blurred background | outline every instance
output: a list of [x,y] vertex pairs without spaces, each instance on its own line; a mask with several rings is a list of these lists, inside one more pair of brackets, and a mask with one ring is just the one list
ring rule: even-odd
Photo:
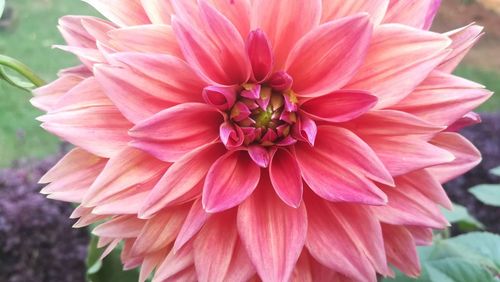
[[[10,282],[53,281],[84,281],[85,260],[88,237],[86,230],[71,230],[71,221],[67,219],[72,206],[46,199],[37,193],[40,188],[35,182],[57,159],[64,148],[59,140],[41,129],[35,118],[42,114],[29,104],[30,94],[0,81],[0,281]],[[6,10],[0,22],[0,53],[22,60],[47,81],[54,79],[58,70],[76,64],[75,57],[50,47],[55,44],[64,44],[56,27],[58,18],[70,14],[97,15],[87,4],[77,0],[6,0]],[[496,93],[500,93],[500,0],[443,0],[442,7],[433,27],[434,31],[444,32],[464,26],[472,22],[485,26],[486,34],[469,54],[456,72],[460,76],[479,82]],[[500,164],[500,95],[496,94],[480,110],[484,124],[464,130],[464,134],[475,143],[484,154],[485,161],[471,173],[449,184],[447,188],[454,202],[460,203],[469,209],[470,213],[483,223],[486,230],[500,233],[498,208],[487,207],[466,192],[469,187],[482,183],[498,183],[500,179],[487,172]]]

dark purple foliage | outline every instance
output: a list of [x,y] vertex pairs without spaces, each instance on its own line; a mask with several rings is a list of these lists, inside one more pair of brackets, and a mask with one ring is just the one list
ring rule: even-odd
[[42,188],[36,184],[38,180],[54,163],[55,159],[52,159],[34,163],[19,163],[12,169],[0,170],[0,281],[5,282],[76,282],[85,281],[85,262],[88,240],[88,235],[85,229],[76,230],[71,227],[73,223],[68,218],[73,208],[70,204],[47,199],[37,192]]
[[491,169],[500,166],[500,113],[486,113],[481,115],[483,121],[481,124],[463,129],[461,133],[471,141],[481,152],[483,156],[483,161],[474,169],[465,175],[448,183],[446,189],[452,201],[458,203],[467,207],[469,211],[480,221],[485,224],[488,231],[494,232],[500,234],[500,210],[497,208],[483,205],[471,194],[467,190],[473,186],[485,183],[500,183],[500,178],[489,173]]

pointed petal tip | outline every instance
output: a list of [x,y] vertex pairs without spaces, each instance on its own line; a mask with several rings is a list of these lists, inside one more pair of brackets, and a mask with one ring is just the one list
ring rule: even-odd
[[154,216],[155,212],[151,212],[150,210],[146,209],[140,209],[137,216],[139,219],[143,219],[146,220],[150,219]]

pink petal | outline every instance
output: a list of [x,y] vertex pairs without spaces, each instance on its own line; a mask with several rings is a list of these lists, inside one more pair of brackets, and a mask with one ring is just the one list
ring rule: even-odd
[[483,33],[483,27],[481,26],[471,24],[467,26],[456,30],[454,30],[449,32],[445,34],[453,41],[450,47],[453,50],[444,61],[439,65],[438,69],[448,73],[452,73],[461,61],[478,40],[482,37]]
[[[313,257],[309,255],[309,261],[310,261],[312,281],[328,281],[343,282],[347,282],[351,281],[351,279],[327,267],[316,261]],[[308,250],[306,249],[303,251],[305,252]]]
[[364,139],[375,152],[385,165],[392,176],[396,176],[401,175],[424,168],[453,161],[455,158],[450,152],[428,143],[426,138],[417,136],[365,136]]
[[54,45],[53,48],[56,48],[61,50],[67,52],[71,53],[77,56],[80,61],[89,69],[92,69],[93,65],[99,63],[103,63],[107,62],[103,54],[98,50],[94,48],[77,47],[73,46]]
[[156,252],[166,248],[169,248],[171,243],[173,243],[188,213],[189,209],[187,206],[182,206],[173,208],[160,212],[150,219],[148,219],[138,235],[130,251],[131,256],[143,256],[146,254]]
[[405,226],[406,229],[411,233],[416,245],[419,246],[428,246],[432,244],[433,242],[433,230],[430,228],[415,226]]
[[201,147],[187,154],[170,166],[164,175],[151,192],[147,200],[144,204],[139,214],[140,218],[147,218],[169,205],[176,204],[181,200],[185,200],[186,196],[192,197],[201,194],[201,190],[194,189],[202,182],[211,166],[218,158],[224,154],[226,150],[220,143],[216,143]]
[[436,133],[443,130],[443,126],[440,126],[430,123],[415,116],[402,111],[390,110],[373,110],[354,120],[353,120],[341,125],[361,135],[375,135],[400,136],[409,134],[416,135],[427,135]]
[[97,227],[92,230],[92,234],[100,237],[117,238],[135,238],[139,233],[146,221],[138,219],[134,216],[125,216],[121,215],[123,216],[118,216],[97,226]]
[[238,210],[237,223],[238,233],[247,252],[261,279],[265,281],[289,281],[296,263],[303,248],[308,227],[307,220],[306,209],[303,204],[297,209],[292,208],[283,203],[272,191],[272,186],[268,179],[263,179],[258,190],[240,206]]
[[235,214],[231,213],[226,213],[211,217],[197,236],[194,242],[194,257],[199,281],[247,281],[254,273],[252,265],[243,249],[239,246]]
[[[188,271],[195,270],[191,267],[194,263],[193,250],[191,243],[178,251],[174,251],[172,250],[157,269],[153,281],[177,281],[173,278],[180,275],[182,278],[182,274]],[[192,278],[187,280],[177,280],[180,281],[194,281]],[[194,277],[196,280],[196,273],[194,273]]]
[[244,97],[254,100],[257,99],[259,99],[261,95],[261,89],[262,89],[260,84],[246,84],[248,85],[244,85],[244,88],[240,93],[241,96]]
[[388,8],[389,0],[371,0],[363,1],[355,0],[339,1],[323,0],[322,11],[322,22],[326,22],[353,15],[363,12],[368,13],[371,17],[372,22],[376,25],[380,24],[385,15],[387,8]]
[[103,20],[99,18],[91,17],[81,17],[81,24],[86,31],[92,39],[93,43],[91,46],[97,47],[97,43],[102,43],[109,44],[110,37],[109,37],[108,33],[116,29],[114,25],[107,21]]
[[102,90],[99,84],[94,77],[89,77],[74,87],[62,96],[53,107],[52,111],[54,112],[76,110],[83,108],[90,107],[109,106],[113,106],[113,103],[106,96]]
[[382,25],[375,30],[367,55],[366,59],[356,75],[348,84],[345,88],[352,89],[360,89],[369,91],[379,98],[379,102],[375,108],[381,109],[395,104],[404,98],[413,91],[446,56],[449,52],[448,48],[451,42],[447,37],[439,34],[394,24]]
[[467,172],[479,164],[482,158],[480,152],[476,149],[472,143],[458,133],[446,132],[436,135],[430,142],[435,145],[452,153],[455,157],[454,161],[444,164],[428,168],[428,171],[437,178],[440,183],[445,183]]
[[131,188],[125,191],[119,193],[108,199],[103,201],[97,206],[92,210],[92,213],[98,215],[123,214],[130,214],[137,215],[141,208],[143,202],[145,202],[150,191],[158,181],[160,177],[157,177],[139,186]]
[[160,175],[168,168],[169,164],[160,161],[141,151],[129,147],[124,149],[118,154],[110,159],[103,170],[86,194],[82,204],[86,206],[95,206],[100,202],[114,195],[131,187],[145,183],[151,179]]
[[125,64],[141,74],[161,83],[164,89],[163,93],[153,93],[152,95],[158,96],[163,99],[177,103],[192,102],[202,102],[203,100],[200,94],[206,85],[188,65],[182,60],[174,56],[155,54],[145,54],[133,52],[126,52],[112,55],[113,58],[120,62]]
[[288,90],[292,87],[293,83],[293,78],[287,73],[283,71],[279,71],[271,75],[268,82],[269,86],[274,90],[280,92]]
[[386,206],[374,206],[370,207],[374,213],[379,219],[382,222],[395,225],[411,225],[427,227],[431,227],[437,229],[442,229],[449,225],[447,221],[442,214],[436,203],[429,199],[411,185],[397,179],[396,180],[396,188],[384,187],[383,191],[387,194],[389,201]]
[[244,134],[242,130],[239,126],[232,123],[233,122],[225,121],[220,127],[220,138],[223,144],[229,149],[234,149],[238,148],[243,144],[244,140]]
[[141,26],[134,26],[118,29],[108,32],[109,37],[111,38],[111,42],[119,49],[125,51],[131,51],[151,53],[161,53],[182,58],[182,54],[174,32],[171,26],[163,25],[143,25]]
[[386,14],[384,19],[384,23],[398,23],[406,25],[420,29],[428,29],[430,26],[440,4],[441,0],[391,0]]
[[231,111],[230,116],[231,119],[238,122],[245,120],[250,116],[251,112],[248,106],[244,103],[240,101],[236,102]]
[[301,1],[280,1],[254,0],[252,4],[251,16],[252,14],[251,24],[252,30],[259,28],[262,29],[269,39],[275,55],[275,70],[282,70],[286,60],[291,50],[299,39],[308,32],[319,24],[321,15],[321,0]]
[[248,146],[248,151],[249,155],[254,162],[259,166],[263,168],[267,168],[268,167],[271,160],[272,153],[267,149],[259,145]]
[[221,84],[228,85],[241,84],[246,82],[250,76],[250,65],[245,50],[245,45],[241,36],[232,23],[215,9],[208,5],[205,1],[200,1],[200,7],[204,28],[207,32],[201,32],[185,22],[175,18],[172,24],[178,40],[182,48],[183,53],[186,59],[191,66],[201,71],[207,78]]
[[275,190],[279,197],[288,205],[297,209],[300,205],[302,200],[303,184],[301,176],[301,172],[296,160],[287,150],[282,149],[278,149],[272,159],[269,170],[270,179]]
[[301,110],[305,112],[314,119],[332,122],[345,122],[356,118],[364,114],[376,105],[378,98],[365,91],[347,90],[334,91],[330,94],[307,100],[301,105]]
[[197,274],[196,270],[194,266],[192,266],[164,280],[155,280],[152,282],[168,282],[187,281],[197,281]]
[[212,166],[207,174],[203,191],[202,201],[205,210],[210,213],[218,212],[229,209],[238,205],[251,195],[258,183],[260,178],[260,169],[248,156],[245,151],[230,151],[218,159]]
[[[79,173],[84,174],[94,170],[96,171],[106,163],[106,160],[98,157],[78,148],[72,150],[68,153],[53,167],[40,179],[39,183],[41,184],[53,182],[63,181],[67,178],[77,177]],[[71,172],[75,172],[72,175]]]
[[131,144],[135,147],[139,148],[148,152],[162,160],[169,161],[177,161],[185,154],[199,147],[213,142],[217,140],[219,136],[219,126],[223,121],[223,116],[218,112],[216,108],[209,105],[198,103],[188,103],[178,105],[162,111],[132,128],[129,133],[133,140]]
[[165,87],[159,82],[137,73],[130,69],[114,67],[105,65],[97,65],[94,69],[94,73],[97,80],[108,97],[116,106],[127,119],[136,124],[152,116],[162,110],[176,104],[162,96],[166,91]]
[[398,178],[402,186],[403,185],[411,186],[426,197],[436,203],[448,209],[452,210],[452,204],[445,191],[441,184],[436,179],[432,174],[425,170],[421,170],[406,174]]
[[243,38],[249,33],[250,29],[250,21],[251,5],[251,1],[247,0],[230,1],[224,0],[209,0],[210,3],[222,14],[230,21],[232,22]]
[[266,35],[262,30],[258,29],[249,33],[247,40],[246,45],[247,52],[249,57],[253,72],[253,77],[255,81],[259,82],[263,81],[267,79],[271,73],[273,66],[273,55],[271,47],[269,40]]
[[30,101],[32,105],[39,109],[43,111],[50,111],[53,107],[64,94],[72,88],[80,83],[84,78],[76,75],[64,75],[56,80],[46,85],[36,89],[33,92],[34,97]]
[[423,28],[427,30],[429,30],[430,29],[435,18],[441,5],[442,0],[431,0],[429,4]]
[[[314,281],[312,276],[311,267],[311,261],[312,259],[307,251],[308,250],[303,250],[298,260],[292,275],[291,282],[312,282]],[[321,281],[331,281],[329,280],[318,280]]]
[[154,24],[170,24],[171,16],[173,14],[173,10],[172,6],[169,1],[163,0],[141,0],[141,3],[144,9],[150,20]]
[[252,277],[256,276],[256,271],[253,265],[243,244],[240,239],[237,243],[235,247],[231,263],[225,277],[224,281],[234,281],[249,282]]
[[162,262],[164,258],[167,254],[167,250],[163,248],[163,250],[150,254],[146,255],[143,262],[142,263],[141,267],[140,272],[139,282],[145,282],[153,272],[156,267]]
[[110,20],[119,26],[129,26],[145,24],[150,23],[148,18],[139,0],[109,0],[105,1],[95,0],[83,0],[91,5],[103,15]]
[[481,123],[482,120],[480,115],[474,112],[470,112],[466,114],[461,118],[456,121],[445,130],[452,132],[456,132],[466,127],[472,126]]
[[411,233],[403,227],[394,225],[382,224],[382,228],[386,245],[385,248],[389,262],[399,269],[408,276],[416,278],[420,275],[421,268],[414,240]]
[[435,71],[412,93],[393,108],[410,113],[430,122],[435,124],[448,126],[455,122],[466,114],[480,105],[492,96],[492,92],[487,90],[482,86],[468,80],[452,75]]
[[358,249],[364,253],[373,266],[376,271],[384,276],[388,274],[389,270],[384,249],[384,241],[381,228],[380,223],[376,218],[371,210],[361,205],[343,204],[329,204],[329,208],[336,215],[337,219],[349,236],[354,244],[357,245]]
[[203,98],[207,103],[216,107],[221,110],[225,111],[231,109],[236,101],[237,93],[238,88],[233,86],[229,87],[223,86],[208,86],[203,89],[202,94]]
[[193,238],[204,225],[205,223],[211,215],[205,212],[202,206],[201,198],[194,201],[192,206],[178,234],[175,242],[173,247],[173,251],[176,252],[183,248],[187,242]]
[[372,33],[372,25],[367,14],[358,14],[358,15],[347,17],[321,25],[311,31],[298,41],[288,57],[285,69],[294,79],[294,90],[300,96],[311,97],[315,97],[327,94],[339,89],[352,79],[362,64],[369,44]]
[[106,164],[106,160],[91,154],[81,149],[77,148],[72,150],[41,178],[40,183],[51,183],[41,190],[41,194],[47,194],[48,198],[71,202],[81,202],[85,193],[102,170]]
[[90,212],[92,212],[92,208],[87,208],[80,205],[79,206],[78,205],[70,216],[73,219],[78,218],[78,220],[73,226],[73,228],[80,228],[85,227],[103,220],[104,219],[109,218],[109,216],[95,215]]
[[[312,197],[307,200],[309,204],[307,208],[308,218],[308,228],[306,246],[312,256],[320,263],[332,270],[347,276],[356,281],[376,281],[376,273],[366,255],[356,247],[356,243],[352,241],[350,235],[345,228],[339,219],[333,204]],[[357,224],[364,224],[359,222]]]
[[302,115],[298,118],[297,123],[295,123],[292,129],[292,135],[295,139],[304,141],[309,143],[309,145],[314,146],[316,140],[317,134],[318,129],[315,121],[314,121],[310,118],[304,115]]
[[386,199],[385,195],[380,191],[370,179],[390,185],[392,185],[393,181],[391,176],[384,165],[367,144],[349,130],[337,127],[329,126],[320,126],[316,145],[312,148],[306,145],[296,144],[296,155],[305,181],[317,194],[328,200],[335,201],[348,201],[373,204],[384,204]]
[[96,106],[76,109],[67,111],[56,112],[37,118],[44,123],[41,126],[46,130],[79,147],[96,155],[108,158],[113,156],[121,150],[125,148],[130,139],[127,134],[128,129],[132,126],[114,106]]
[[58,27],[61,33],[68,45],[72,46],[88,48],[96,48],[96,42],[94,37],[89,34],[82,24],[83,19],[92,17],[74,16],[65,16],[58,20]]
[[92,74],[92,73],[85,65],[81,64],[75,66],[63,69],[62,69],[56,74],[61,77],[68,75],[75,76],[83,79],[86,78],[90,77]]
[[193,244],[194,252],[195,265],[197,272],[199,281],[209,281],[222,280],[229,268],[233,252],[238,238],[235,223],[234,213],[224,213],[211,217],[196,237]]

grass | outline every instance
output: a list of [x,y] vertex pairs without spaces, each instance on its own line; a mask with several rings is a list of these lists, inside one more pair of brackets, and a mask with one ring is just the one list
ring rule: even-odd
[[[52,44],[61,44],[63,41],[56,27],[58,18],[66,14],[91,14],[91,9],[84,3],[77,0],[7,0],[7,5],[13,6],[17,18],[13,27],[9,30],[0,30],[0,53],[22,60],[33,69],[47,81],[53,80],[58,69],[74,65],[76,61],[73,56],[51,48]],[[0,82],[0,167],[8,166],[13,160],[24,157],[42,157],[57,151],[59,143],[58,139],[43,131],[35,119],[41,113],[33,108],[29,102],[30,93],[14,88],[4,82]]]
[[[78,0],[7,0],[7,5],[13,6],[17,14],[16,25],[10,30],[4,31],[0,30],[0,53],[20,59],[31,67],[47,81],[54,79],[57,71],[61,68],[73,65],[77,62],[73,56],[50,48],[54,44],[59,44],[63,42],[56,28],[58,17],[67,14],[90,14],[94,13],[87,5]],[[30,94],[11,87],[4,82],[0,82],[0,167],[8,166],[13,160],[21,158],[43,157],[56,151],[59,143],[58,139],[42,130],[35,118],[41,114],[29,104]],[[500,93],[500,74],[481,70],[468,66],[459,68],[458,74],[484,84],[493,91]],[[493,97],[481,110],[492,111],[500,109],[500,94]]]

